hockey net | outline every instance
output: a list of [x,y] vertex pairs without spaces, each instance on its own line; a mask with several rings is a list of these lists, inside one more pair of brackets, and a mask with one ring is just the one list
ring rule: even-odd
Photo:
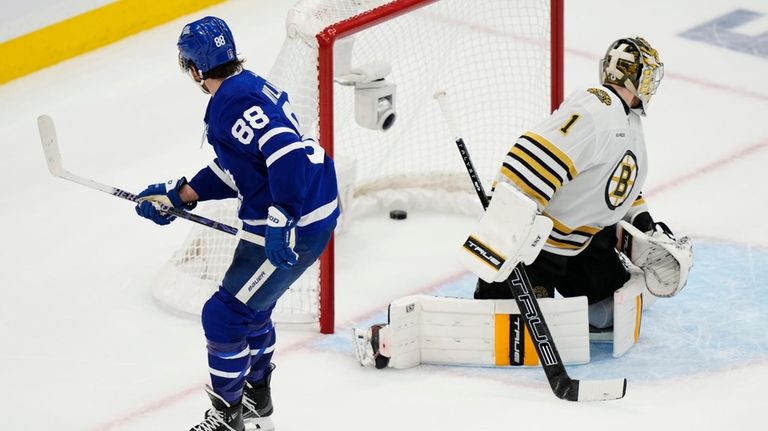
[[[488,187],[506,152],[523,129],[543,119],[562,98],[562,0],[396,0],[302,0],[290,10],[286,23],[287,37],[267,79],[287,91],[305,135],[317,136],[321,145],[336,160],[342,216],[336,235],[363,213],[394,207],[468,213],[478,213],[481,209],[433,95],[438,89],[447,91],[476,168]],[[152,291],[160,303],[175,310],[195,314],[219,284],[231,260],[237,239],[206,228],[195,227],[158,276]],[[322,333],[333,333],[333,242],[318,263],[304,274],[279,301],[272,318],[277,322],[319,322]],[[390,68],[383,81],[397,86],[393,102],[396,119],[388,131],[372,130],[360,126],[356,120],[355,85],[351,84],[369,64],[385,64]],[[200,214],[236,226],[237,201],[202,203]]]

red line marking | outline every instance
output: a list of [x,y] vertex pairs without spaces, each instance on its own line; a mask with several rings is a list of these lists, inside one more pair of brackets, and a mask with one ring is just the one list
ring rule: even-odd
[[[174,394],[158,400],[141,407],[114,420],[109,421],[89,430],[91,431],[106,431],[115,429],[121,426],[132,422],[142,417],[150,414],[172,405],[185,399],[193,395],[203,395],[202,389],[207,382],[201,381],[196,385],[180,391]],[[316,339],[325,335],[318,333],[309,338],[289,345],[279,349],[281,354],[297,350],[312,342]]]
[[[720,169],[737,161],[741,158],[750,154],[758,152],[768,147],[768,138],[743,149],[729,156],[712,162],[696,170],[658,185],[647,192],[645,196],[653,196],[664,192],[688,182],[703,174]],[[91,431],[107,431],[131,422],[176,403],[194,394],[199,393],[203,383],[194,386],[144,406],[117,419],[91,429]],[[731,87],[675,73],[667,73],[667,77],[712,89],[718,90],[757,100],[768,101],[768,95],[760,94],[749,90]],[[466,273],[462,272],[448,277],[427,287],[419,289],[413,293],[426,293],[462,276]],[[317,335],[279,350],[284,353],[296,350],[314,341],[321,333]],[[566,52],[579,57],[591,59],[597,59],[602,56],[578,50],[566,48]],[[381,306],[358,316],[357,320],[363,320],[379,311]]]
[[768,148],[768,138],[762,141],[751,145],[742,149],[737,152],[723,158],[716,160],[693,171],[667,181],[652,188],[646,193],[646,196],[653,196],[664,192],[688,182],[702,175],[722,168],[742,159],[746,156]]
[[[709,242],[716,243],[727,246],[733,246],[746,248],[748,250],[756,250],[762,252],[768,252],[768,244],[752,242],[746,242],[735,240],[731,238],[708,235],[698,235],[698,234],[692,237],[696,240],[701,240]],[[696,246],[694,242],[694,247]]]
[[[202,382],[171,395],[148,404],[139,408],[120,417],[90,429],[90,431],[106,431],[113,430],[119,427],[135,421],[142,417],[156,412],[181,401],[193,395],[202,395],[202,388],[207,382]],[[466,270],[444,278],[432,283],[426,287],[420,288],[410,293],[413,294],[427,293],[437,289],[448,283],[453,281],[467,274]],[[313,342],[324,335],[319,332],[308,338],[278,349],[281,355],[298,350]],[[354,321],[364,320],[381,311],[382,307],[379,306],[349,320]]]
[[[762,101],[768,101],[768,95],[757,93],[756,91],[748,89],[733,87],[677,73],[665,71],[665,78],[669,78],[686,82],[692,84],[701,86],[710,89],[722,91],[747,98],[756,99]],[[597,61],[603,56],[592,53],[575,49],[566,48],[565,50],[568,54],[587,59]]]
[[133,421],[141,417],[162,409],[179,401],[189,396],[193,393],[199,393],[201,389],[202,385],[200,385],[182,391],[144,406],[122,417],[96,427],[91,430],[94,431],[106,431]]
[[732,93],[743,97],[755,99],[762,101],[768,101],[768,95],[764,94],[760,94],[752,90],[728,86],[712,82],[706,81],[696,78],[675,73],[665,73],[665,77],[679,80],[711,89]]
[[[441,288],[447,284],[452,282],[468,274],[468,271],[463,270],[432,283],[426,287],[421,288],[411,292],[410,295],[421,294],[426,294]],[[380,312],[382,309],[387,307],[387,305],[374,308],[353,318],[348,320],[354,322],[364,321],[369,319],[374,315]],[[400,295],[396,297],[386,301],[386,304],[390,304],[394,300],[406,295]]]

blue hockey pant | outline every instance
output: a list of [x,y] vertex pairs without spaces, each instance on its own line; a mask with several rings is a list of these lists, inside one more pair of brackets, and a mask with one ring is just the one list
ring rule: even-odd
[[257,382],[263,379],[272,357],[276,338],[271,318],[271,314],[279,297],[316,261],[328,242],[331,230],[317,234],[298,237],[294,250],[299,256],[297,264],[289,269],[276,269],[267,261],[263,246],[241,240],[236,248],[232,262],[219,289],[205,304],[202,311],[202,323],[207,341],[209,370],[214,391],[230,403],[240,402],[245,381]]

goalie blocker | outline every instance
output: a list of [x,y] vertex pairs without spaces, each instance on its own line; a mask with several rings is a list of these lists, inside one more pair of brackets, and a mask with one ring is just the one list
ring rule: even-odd
[[505,281],[518,263],[530,264],[536,259],[552,229],[553,223],[550,218],[538,214],[537,207],[533,201],[509,184],[501,182],[497,184],[492,200],[480,220],[473,228],[461,249],[458,259],[466,268],[487,282]]

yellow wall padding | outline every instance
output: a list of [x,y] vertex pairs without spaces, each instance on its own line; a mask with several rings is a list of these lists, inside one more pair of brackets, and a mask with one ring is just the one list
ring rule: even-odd
[[225,0],[119,0],[101,7],[0,44],[0,84],[4,83],[38,70],[122,39],[128,36],[223,1]]

